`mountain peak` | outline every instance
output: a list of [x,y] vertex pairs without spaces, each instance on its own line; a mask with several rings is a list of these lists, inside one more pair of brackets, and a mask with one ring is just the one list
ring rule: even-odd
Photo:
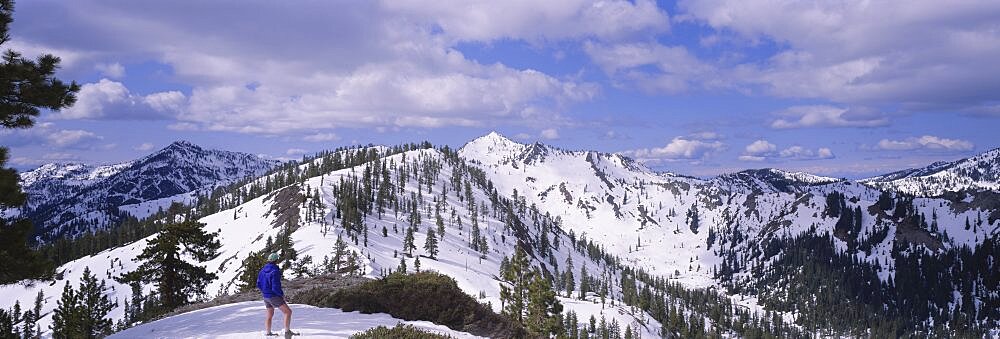
[[512,140],[495,131],[491,131],[491,132],[468,142],[463,148],[473,147],[476,148],[485,148],[494,149],[501,148],[510,150],[515,148],[519,149],[524,147],[525,145]]
[[178,140],[171,143],[171,144],[164,148],[164,150],[169,149],[201,149],[201,147],[189,141],[185,140]]
[[474,158],[491,163],[496,164],[511,161],[518,155],[522,153],[527,146],[516,142],[506,137],[495,131],[490,132],[490,133],[466,143],[459,151],[459,155],[469,158]]
[[517,143],[496,131],[491,131],[491,132],[474,140],[475,141],[477,140],[488,141],[496,143]]

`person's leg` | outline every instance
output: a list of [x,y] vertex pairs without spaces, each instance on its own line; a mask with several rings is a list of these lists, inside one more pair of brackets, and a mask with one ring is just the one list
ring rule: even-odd
[[274,308],[272,307],[267,307],[266,311],[265,328],[265,332],[267,333],[271,333],[272,318],[274,313]]
[[280,305],[280,309],[284,315],[284,327],[286,331],[290,331],[291,330],[290,325],[292,313],[292,311],[287,304]]

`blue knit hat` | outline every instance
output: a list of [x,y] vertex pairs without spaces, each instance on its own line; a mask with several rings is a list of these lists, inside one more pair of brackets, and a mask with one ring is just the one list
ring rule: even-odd
[[267,259],[269,262],[273,262],[278,261],[279,257],[280,258],[278,253],[270,253],[272,254],[268,255]]

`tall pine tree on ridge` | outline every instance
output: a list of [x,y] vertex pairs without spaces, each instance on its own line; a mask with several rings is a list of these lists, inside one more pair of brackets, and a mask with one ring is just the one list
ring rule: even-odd
[[203,294],[207,283],[217,278],[216,274],[208,272],[204,267],[191,264],[181,259],[182,252],[203,263],[217,256],[217,251],[221,246],[215,233],[206,233],[203,228],[204,224],[191,220],[178,223],[167,224],[156,237],[149,241],[147,246],[135,260],[142,263],[137,269],[122,276],[121,281],[125,282],[136,281],[156,284],[157,288],[156,296],[164,309],[169,310],[188,303],[191,296]]
[[[76,99],[75,93],[81,88],[74,82],[66,84],[53,76],[61,59],[49,54],[41,55],[35,60],[26,59],[20,54],[12,50],[7,50],[0,61],[0,125],[4,128],[28,128],[33,126],[35,117],[39,115],[41,109],[57,110],[69,107],[75,103]],[[26,220],[11,221],[0,218],[0,261],[7,265],[0,273],[0,284],[9,283],[28,278],[39,279],[51,276],[53,264],[29,247],[30,237],[33,233],[32,224]],[[26,201],[26,197],[19,187],[19,177],[14,169],[5,168],[9,156],[7,147],[0,147],[0,209],[16,208],[22,206]],[[0,47],[10,41],[9,26],[13,20],[14,0],[0,0]]]

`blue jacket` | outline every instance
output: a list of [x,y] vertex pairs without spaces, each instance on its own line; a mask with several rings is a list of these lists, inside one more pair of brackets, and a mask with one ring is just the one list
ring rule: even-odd
[[264,298],[269,298],[277,296],[282,297],[284,296],[281,285],[281,272],[278,266],[273,262],[268,262],[259,272],[256,284],[257,288],[260,290]]

